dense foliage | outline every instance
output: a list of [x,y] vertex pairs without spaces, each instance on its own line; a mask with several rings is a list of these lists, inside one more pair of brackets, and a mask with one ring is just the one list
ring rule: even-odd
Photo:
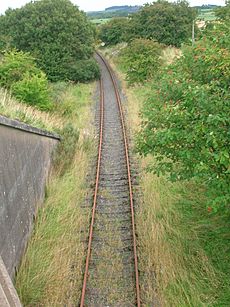
[[226,5],[223,7],[217,8],[215,11],[216,16],[221,19],[224,20],[228,21],[229,19],[230,21],[230,1],[228,0],[226,0]]
[[16,50],[6,53],[0,62],[0,86],[9,89],[15,97],[21,101],[26,102],[27,104],[35,106],[43,110],[47,110],[50,109],[51,105],[48,88],[48,81],[44,72],[41,71],[35,64],[33,57],[28,53],[18,52]]
[[156,72],[159,68],[161,63],[160,57],[162,52],[162,46],[158,43],[154,41],[146,39],[135,39],[127,45],[128,46],[123,49],[120,55],[120,61],[126,73],[127,79],[130,84],[137,83],[142,83],[147,80],[153,77]]
[[185,43],[191,40],[192,25],[197,13],[196,9],[190,7],[187,1],[180,1],[171,3],[164,0],[159,0],[151,4],[147,4],[137,12],[129,16],[129,18],[114,18],[100,27],[99,38],[107,44],[111,44],[111,45],[119,43],[123,41],[130,41],[136,38],[154,39],[160,43],[173,46],[180,47],[182,43]]
[[114,45],[126,40],[126,36],[129,22],[127,18],[116,18],[112,19],[106,23],[100,26],[99,33],[99,39],[103,41],[105,43],[109,45]]
[[156,158],[155,172],[170,174],[171,179],[175,180],[195,178],[207,184],[208,190],[212,192],[211,199],[215,209],[222,205],[227,205],[230,199],[229,194],[229,173],[230,169],[229,146],[230,129],[229,124],[230,92],[229,88],[230,80],[230,51],[229,47],[230,35],[229,23],[216,25],[208,35],[196,43],[194,47],[187,47],[180,59],[159,74],[153,83],[151,97],[144,105],[142,131],[139,136],[139,151],[143,154],[153,154]]
[[178,47],[180,47],[183,42],[188,42],[191,36],[192,23],[196,15],[196,10],[190,7],[187,1],[181,1],[170,3],[164,0],[159,0],[151,4],[147,4],[136,14],[132,15],[131,20],[131,24],[130,39],[134,37],[141,37],[150,39],[154,39],[161,43],[168,45],[172,45]]
[[[93,26],[87,19],[86,15],[82,12],[68,0],[42,0],[29,3],[19,9],[8,9],[4,15],[0,17],[0,26],[1,48],[14,47],[20,50],[32,53],[42,70],[45,71],[49,79],[53,81],[61,80],[86,81],[99,76],[99,69],[92,58],[93,50],[94,36],[95,32]],[[82,72],[81,66],[85,67],[84,72]],[[75,71],[80,67],[79,71]]]

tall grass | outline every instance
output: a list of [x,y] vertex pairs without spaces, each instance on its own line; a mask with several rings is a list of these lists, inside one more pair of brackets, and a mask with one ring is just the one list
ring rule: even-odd
[[[84,208],[88,186],[86,176],[89,169],[89,164],[93,154],[94,144],[94,132],[91,123],[91,94],[95,84],[84,84],[71,85],[59,83],[53,86],[53,99],[56,105],[53,115],[61,117],[61,125],[55,128],[59,129],[63,136],[63,141],[59,146],[47,191],[44,205],[39,208],[33,232],[16,278],[16,287],[22,302],[24,306],[75,306],[79,300],[82,278],[82,270],[84,255],[84,242],[87,230],[89,211]],[[72,129],[65,132],[66,125]],[[77,133],[77,137],[73,138],[72,133]]]
[[[140,186],[141,196],[136,214],[136,222],[138,242],[138,248],[141,294],[143,306],[228,306],[230,299],[230,283],[229,279],[230,267],[229,244],[230,240],[229,227],[229,214],[223,212],[216,214],[210,212],[206,206],[207,202],[204,191],[205,187],[199,186],[193,182],[170,182],[163,176],[159,177],[147,171],[147,165],[155,163],[152,157],[146,158],[135,156],[140,162]],[[143,86],[127,87],[125,76],[120,72],[116,57],[114,66],[117,70],[127,97],[128,125],[134,135],[140,128],[140,112],[143,101],[147,98],[151,87],[149,83]],[[170,49],[165,54],[164,60],[166,64],[179,55]]]
[[6,89],[0,88],[0,114],[7,117],[24,122],[24,123],[32,125],[38,128],[45,129],[53,132],[56,128],[61,129],[63,126],[63,120],[57,113],[45,112],[39,110],[35,108],[19,102],[14,98],[10,94]]

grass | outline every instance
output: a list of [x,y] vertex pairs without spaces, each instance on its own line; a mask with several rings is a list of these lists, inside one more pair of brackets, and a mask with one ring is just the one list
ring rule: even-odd
[[[139,208],[136,214],[136,222],[137,230],[141,293],[143,306],[159,305],[166,306],[229,306],[230,296],[230,283],[229,279],[230,271],[230,254],[229,249],[230,237],[229,228],[230,224],[229,214],[223,212],[215,213],[209,212],[207,208],[207,202],[204,191],[205,187],[199,186],[194,182],[170,182],[164,177],[159,177],[147,171],[147,166],[154,163],[153,157],[142,158],[137,156],[140,162],[140,190],[142,194]],[[113,65],[117,70],[128,101],[128,125],[134,135],[140,128],[140,112],[143,101],[147,99],[151,87],[149,83],[142,86],[127,87],[124,74],[119,69],[119,65]],[[171,62],[173,51],[166,52],[165,63]],[[117,57],[114,62],[117,63]]]
[[105,18],[101,19],[91,19],[90,21],[95,24],[98,25],[104,24],[108,22],[108,21],[112,19],[110,18]]
[[[39,208],[33,232],[16,278],[15,284],[21,300],[24,306],[75,306],[79,300],[82,280],[82,272],[84,263],[85,245],[85,241],[88,231],[85,227],[88,225],[89,210],[82,207],[85,203],[88,186],[86,176],[89,169],[89,164],[93,154],[94,142],[94,133],[91,124],[91,97],[94,84],[84,84],[70,85],[63,83],[58,83],[53,85],[53,99],[56,105],[56,109],[51,116],[58,114],[61,122],[60,130],[67,125],[71,125],[74,133],[77,131],[77,138],[73,140],[72,133],[67,134],[67,142],[62,142],[58,150],[58,154],[55,159],[55,163],[47,189],[45,202],[43,206]],[[65,154],[71,152],[70,156]],[[69,163],[61,163],[64,161]],[[38,118],[40,113],[37,113]]]
[[24,122],[24,123],[32,125],[38,128],[45,129],[51,131],[62,128],[63,124],[63,121],[58,114],[54,113],[49,113],[41,111],[35,108],[19,102],[10,95],[10,93],[3,89],[0,89],[0,114],[7,117]]

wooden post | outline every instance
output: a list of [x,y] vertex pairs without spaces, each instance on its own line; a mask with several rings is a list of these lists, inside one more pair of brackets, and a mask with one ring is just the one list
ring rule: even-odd
[[193,20],[192,27],[192,47],[194,45],[195,41],[195,20]]

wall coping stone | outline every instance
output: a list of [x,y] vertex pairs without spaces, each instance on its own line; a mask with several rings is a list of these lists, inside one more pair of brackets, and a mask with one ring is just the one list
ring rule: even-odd
[[1,125],[24,131],[30,133],[39,135],[51,138],[58,140],[61,140],[60,136],[58,134],[49,132],[45,130],[37,128],[21,122],[20,121],[11,119],[4,116],[0,115],[0,125]]
[[0,255],[0,306],[3,307],[22,307],[22,305],[20,301],[15,288],[10,278],[6,269],[3,261]]

